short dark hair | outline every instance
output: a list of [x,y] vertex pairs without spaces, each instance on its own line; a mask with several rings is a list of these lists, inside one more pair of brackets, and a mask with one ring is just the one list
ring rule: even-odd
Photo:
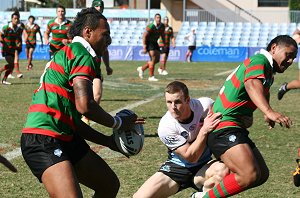
[[60,8],[64,10],[64,13],[66,11],[65,7],[62,5],[58,5],[56,9],[56,11],[59,7]]
[[16,11],[12,13],[11,18],[12,20],[13,16],[18,16],[16,17],[20,18],[20,13],[17,11]]
[[298,46],[296,42],[293,38],[288,35],[280,35],[271,40],[266,49],[268,51],[270,51],[273,44],[275,44],[285,46],[291,46],[291,45],[295,47],[297,50],[298,48]]
[[77,14],[73,24],[70,29],[69,32],[70,37],[73,38],[76,36],[82,36],[82,32],[85,27],[87,26],[93,30],[97,29],[99,23],[96,22],[100,20],[98,19],[102,19],[106,21],[108,20],[98,11],[98,10],[93,7],[89,7],[91,8],[87,8],[83,9],[79,12]]
[[156,16],[160,16],[160,17],[162,16],[158,13],[156,13],[154,17],[155,19]]
[[28,21],[31,17],[35,22],[35,17],[32,15],[31,14],[28,18]]
[[184,95],[184,97],[186,100],[189,96],[189,91],[186,85],[183,83],[179,81],[174,81],[170,83],[166,86],[165,91],[165,93],[173,94],[182,91]]

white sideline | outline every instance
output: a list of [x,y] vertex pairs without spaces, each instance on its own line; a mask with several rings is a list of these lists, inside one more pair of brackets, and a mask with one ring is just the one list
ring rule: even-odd
[[[159,97],[163,96],[164,95],[160,93],[160,94],[155,95],[145,100],[139,101],[135,103],[131,104],[128,105],[118,109],[111,112],[108,112],[112,115],[114,115],[119,111],[123,109],[132,109],[143,104],[149,103],[150,102],[154,100]],[[4,154],[3,156],[9,160],[11,160],[20,156],[21,156],[21,148],[19,147],[11,151]],[[92,122],[91,125],[94,125],[95,123],[96,122]],[[8,145],[6,144],[5,144],[6,147]],[[4,144],[2,145],[4,146]]]
[[214,75],[215,76],[221,76],[226,74],[230,74],[233,70],[229,70],[227,71],[221,72]]

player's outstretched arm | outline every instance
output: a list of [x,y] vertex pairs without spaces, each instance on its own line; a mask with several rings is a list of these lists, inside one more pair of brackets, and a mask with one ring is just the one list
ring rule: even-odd
[[262,83],[261,80],[257,79],[250,79],[245,82],[245,88],[249,96],[252,101],[265,115],[265,119],[269,124],[270,128],[274,126],[271,121],[278,123],[282,126],[289,128],[292,124],[290,119],[286,116],[285,116],[280,113],[274,111],[269,104],[269,102],[267,96],[265,96],[264,92],[264,88]]
[[83,77],[75,77],[73,80],[73,84],[75,96],[75,100],[76,108],[78,112],[92,120],[98,123],[107,127],[114,128],[119,128],[125,130],[129,129],[139,120],[135,114],[122,117],[113,117],[108,113],[100,106],[98,105],[94,99],[93,92],[92,83],[90,80],[82,78]]

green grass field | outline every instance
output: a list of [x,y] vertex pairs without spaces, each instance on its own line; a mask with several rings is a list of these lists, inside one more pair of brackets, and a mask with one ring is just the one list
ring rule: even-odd
[[[184,82],[189,86],[191,96],[195,98],[205,96],[216,98],[218,91],[228,74],[216,76],[216,74],[230,70],[236,67],[239,63],[191,63],[171,62],[167,63],[169,76],[158,76],[155,70],[159,82],[148,82],[137,77],[136,67],[144,62],[124,62],[111,62],[114,72],[112,76],[104,76],[104,91],[101,105],[106,111],[110,112],[147,99],[153,97],[152,101],[138,106],[132,109],[141,117],[148,117],[145,126],[145,144],[141,153],[128,159],[105,148],[92,144],[92,148],[102,156],[118,175],[121,182],[118,198],[124,198],[131,197],[147,178],[157,171],[161,164],[167,157],[166,148],[157,137],[156,131],[160,118],[166,111],[163,95],[164,87],[170,82],[176,79]],[[298,78],[298,70],[295,63],[286,73],[275,76],[275,81],[271,90],[271,107],[289,116],[294,121],[291,129],[282,128],[278,125],[270,131],[263,121],[262,113],[257,109],[254,116],[254,124],[250,129],[250,136],[262,153],[270,170],[270,178],[264,185],[244,192],[235,197],[250,197],[261,198],[268,197],[293,198],[300,197],[300,189],[293,186],[291,174],[296,165],[297,150],[300,146],[300,124],[299,91],[291,91],[279,102],[276,97],[277,90],[282,82]],[[25,71],[26,61],[21,61],[21,65],[24,75],[24,79],[10,79],[13,85],[7,86],[0,84],[0,154],[5,154],[19,148],[21,129],[25,122],[33,90],[37,89],[39,78],[45,65],[46,61],[35,61],[33,71]],[[0,165],[0,197],[48,197],[47,192],[29,170],[22,157],[18,156],[10,160],[18,169],[18,173],[14,174],[6,169],[3,165]],[[178,198],[189,197],[194,190],[188,189],[173,196]],[[111,129],[94,124],[94,128],[106,134],[112,133]],[[93,192],[82,185],[83,192],[85,197],[91,197]],[[4,64],[3,59],[0,64]]]

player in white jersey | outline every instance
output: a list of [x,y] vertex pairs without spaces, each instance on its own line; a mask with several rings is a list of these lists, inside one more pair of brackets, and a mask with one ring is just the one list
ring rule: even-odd
[[184,83],[177,81],[173,81],[165,88],[165,97],[168,110],[159,122],[158,133],[160,140],[167,146],[169,155],[166,162],[161,166],[159,170],[146,181],[133,196],[135,198],[145,198],[168,197],[186,188],[191,187],[199,191],[206,191],[212,188],[221,181],[223,177],[229,173],[229,169],[222,163],[211,158],[211,153],[206,144],[207,135],[215,128],[220,121],[221,114],[217,113],[213,114],[211,110],[213,102],[212,99],[205,97],[197,99],[190,99],[188,89]]

